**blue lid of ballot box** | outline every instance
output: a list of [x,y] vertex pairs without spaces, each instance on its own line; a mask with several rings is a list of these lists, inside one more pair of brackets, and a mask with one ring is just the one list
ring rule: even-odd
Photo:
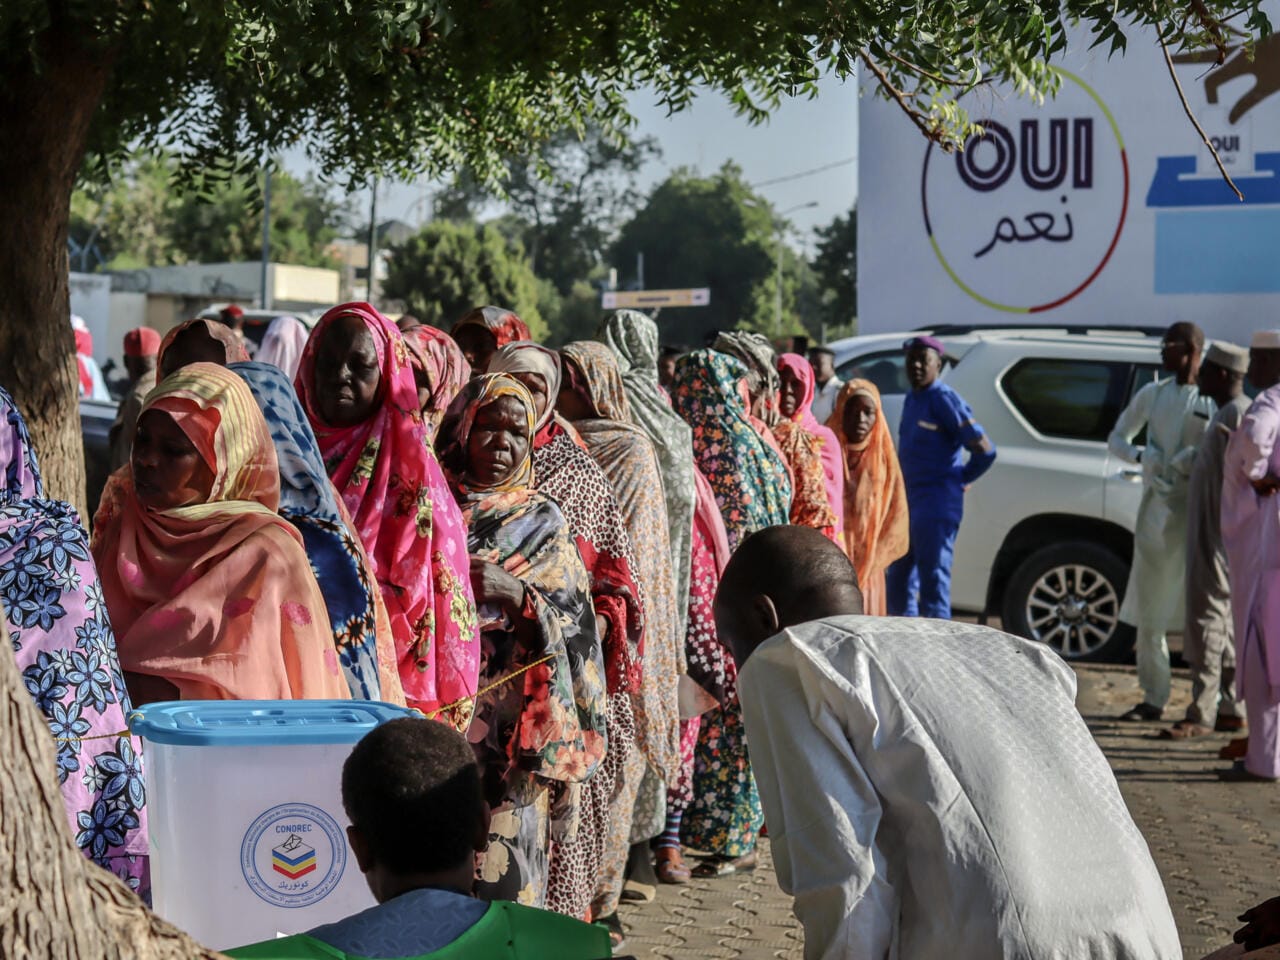
[[423,716],[415,711],[383,702],[326,700],[242,700],[238,701],[180,701],[152,703],[136,710],[129,717],[129,727],[133,734],[159,744],[206,746],[280,745],[354,743],[377,726],[392,719]]

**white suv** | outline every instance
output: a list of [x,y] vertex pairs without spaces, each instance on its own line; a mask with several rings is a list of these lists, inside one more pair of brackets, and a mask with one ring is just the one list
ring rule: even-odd
[[[1140,387],[1160,376],[1159,336],[1106,331],[1043,330],[939,332],[955,363],[944,376],[968,403],[998,449],[996,465],[968,491],[953,570],[952,599],[956,611],[1000,616],[1007,630],[1047,643],[1066,658],[1112,660],[1127,656],[1133,645],[1133,630],[1118,619],[1132,556],[1132,538],[1141,491],[1141,472],[1109,455],[1106,440],[1121,410]],[[885,392],[886,418],[896,433],[906,386],[901,370],[902,342],[913,333],[860,338],[835,345],[839,376],[874,378]]]

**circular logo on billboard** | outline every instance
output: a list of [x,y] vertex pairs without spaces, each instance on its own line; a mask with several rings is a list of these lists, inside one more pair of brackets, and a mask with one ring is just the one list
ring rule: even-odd
[[927,237],[944,270],[963,291],[990,308],[1021,313],[1043,312],[1065,304],[1089,286],[1105,268],[1123,231],[1128,206],[1129,174],[1124,144],[1114,118],[1097,93],[1077,76],[1058,68],[1062,83],[1056,98],[1019,116],[1011,113],[977,119],[984,133],[970,137],[963,150],[949,155],[932,145],[927,148],[922,175],[922,203]]
[[307,907],[322,900],[337,886],[343,874],[347,858],[345,836],[338,823],[322,809],[306,803],[291,803],[272,807],[256,818],[245,833],[241,849],[241,869],[247,884],[258,897],[272,905],[287,908]]

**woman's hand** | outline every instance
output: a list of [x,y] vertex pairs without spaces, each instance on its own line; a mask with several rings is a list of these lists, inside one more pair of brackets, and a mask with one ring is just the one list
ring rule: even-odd
[[513,621],[518,619],[524,603],[524,583],[497,564],[474,556],[470,558],[470,574],[473,590],[477,604],[492,603],[499,604]]

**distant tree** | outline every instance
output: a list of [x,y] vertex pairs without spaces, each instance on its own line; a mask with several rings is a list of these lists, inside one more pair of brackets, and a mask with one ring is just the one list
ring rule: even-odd
[[[168,264],[230,262],[260,259],[262,236],[262,175],[237,177],[211,182],[203,193],[179,190],[176,160],[162,153],[132,157],[120,177],[109,189],[80,190],[73,195],[71,237],[78,245],[92,241],[109,266],[125,269]],[[350,203],[310,175],[301,181],[283,170],[272,174],[271,197],[271,259],[277,262],[316,266],[331,266],[327,246],[350,227]]]
[[613,260],[628,284],[633,281],[637,254],[644,253],[645,286],[652,289],[710,287],[712,298],[708,307],[664,308],[658,318],[663,332],[682,342],[698,342],[711,329],[752,329],[766,334],[799,332],[805,329],[795,309],[802,268],[795,254],[784,248],[782,325],[776,326],[776,237],[786,224],[777,221],[771,205],[744,182],[741,169],[730,162],[712,177],[700,177],[685,169],[677,170],[655,189],[633,219],[624,225],[613,250]]
[[381,288],[385,297],[403,302],[406,311],[428,324],[447,329],[472,307],[492,304],[512,309],[528,324],[535,338],[545,337],[548,331],[539,309],[539,285],[518,242],[509,241],[495,226],[434,220],[406,242],[390,249],[387,276]]
[[509,208],[506,230],[519,233],[535,273],[552,281],[561,295],[571,294],[574,284],[586,280],[602,263],[621,217],[633,211],[641,197],[636,178],[645,163],[662,155],[655,137],[627,141],[607,134],[598,124],[588,124],[581,135],[571,127],[557,132],[535,154],[505,157],[508,173],[497,185],[485,185],[472,170],[463,170],[437,200],[437,210],[444,215],[472,218],[480,215],[487,205],[501,199]]
[[815,229],[818,240],[817,249],[812,265],[819,287],[819,314],[821,322],[832,328],[846,327],[857,318],[857,213],[855,205],[847,215],[837,216],[830,224]]

